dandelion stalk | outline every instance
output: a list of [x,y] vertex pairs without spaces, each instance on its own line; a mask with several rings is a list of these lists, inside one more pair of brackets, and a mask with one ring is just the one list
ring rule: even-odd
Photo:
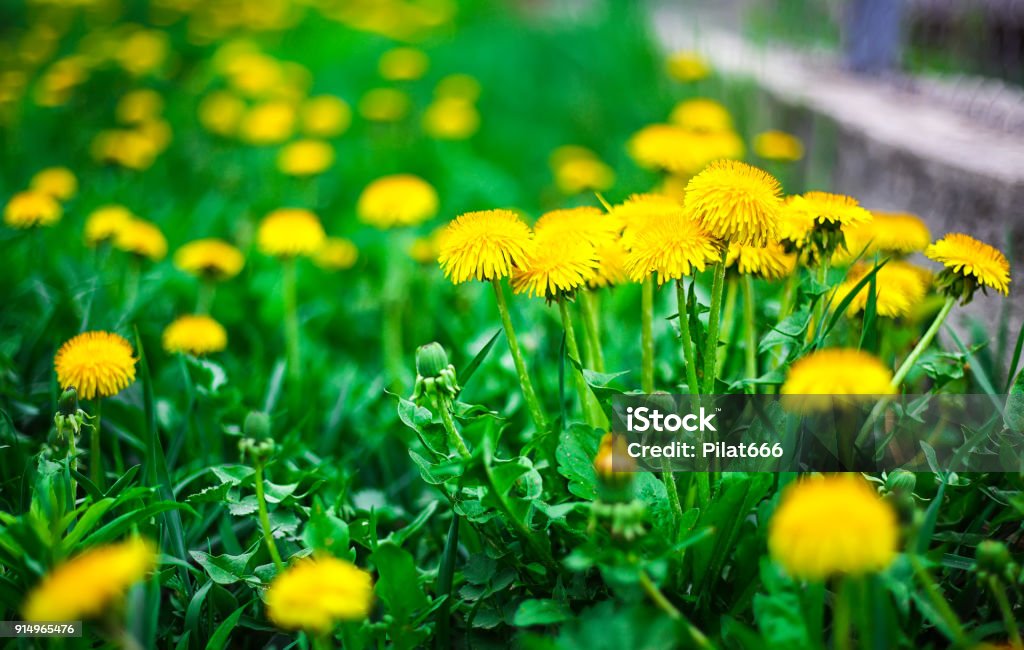
[[685,370],[687,379],[688,391],[693,395],[699,395],[699,385],[696,372],[696,354],[692,338],[687,307],[687,301],[685,288],[682,279],[676,281],[677,289],[678,315],[681,334],[681,340],[686,368]]
[[851,650],[851,608],[849,586],[844,579],[840,579],[837,590],[837,594],[833,616],[833,647],[837,650]]
[[894,388],[898,389],[909,372],[932,342],[954,306],[956,297],[948,297],[931,325],[894,375],[891,384]]
[[[744,303],[745,360],[745,371],[746,379],[754,379],[758,376],[757,353],[757,340],[755,320],[755,313],[756,305],[754,298],[753,278],[746,273],[742,278],[742,284]],[[756,385],[748,384],[747,393],[757,393]]]
[[197,299],[195,313],[201,315],[205,315],[209,314],[212,305],[215,292],[215,284],[209,279],[201,278],[197,294]]
[[471,454],[467,447],[463,438],[456,428],[451,412],[451,405],[449,400],[442,400],[439,406],[441,419],[448,436],[449,442],[456,450],[462,459],[467,460],[471,458]]
[[713,648],[713,645],[706,636],[683,615],[665,596],[645,571],[641,571],[639,576],[641,586],[652,602],[672,620],[682,623],[694,644],[700,648]]
[[90,455],[89,459],[90,469],[90,479],[97,487],[101,487],[103,475],[102,469],[100,439],[100,435],[102,416],[102,401],[98,397],[95,401],[95,411],[94,420],[90,432]]
[[[585,414],[589,425],[596,427],[600,426],[606,428],[608,424],[606,419],[599,409],[595,410],[595,402],[593,397],[582,373],[582,369],[573,367],[572,372],[581,408]],[[566,340],[566,348],[570,358],[580,363],[579,351],[571,316],[568,310],[568,306],[564,296],[559,295],[557,301]]]
[[[735,311],[738,293],[738,279],[727,277],[724,301],[721,333],[719,339],[722,344],[727,345],[732,341],[733,333],[735,326]],[[716,366],[716,375],[720,375],[724,368],[725,363],[727,359],[723,356],[718,359]]]
[[1011,647],[1015,650],[1021,650],[1024,646],[1019,628],[1005,589],[998,577],[994,575],[990,575],[988,579],[988,583],[1003,618],[1009,637]]
[[585,343],[588,347],[591,365],[595,371],[605,373],[605,362],[600,339],[600,323],[596,301],[596,297],[592,290],[584,289],[578,293]]
[[649,275],[643,281],[641,288],[642,292],[641,309],[641,349],[642,353],[641,388],[644,393],[652,393],[654,389],[654,353],[653,330],[653,312],[654,292],[653,277]]
[[547,423],[531,382],[526,367],[514,328],[512,324],[510,314],[503,290],[499,279],[495,277],[491,281],[494,291],[502,324],[510,350],[527,407],[538,431],[547,432]]
[[297,385],[300,375],[299,325],[297,312],[296,279],[296,262],[294,257],[289,257],[282,260],[283,266],[283,296],[285,315],[285,334],[288,374],[293,386]]
[[[815,304],[813,318],[811,325],[808,329],[808,337],[812,338],[822,325],[823,320],[825,316],[825,295],[820,296]],[[818,282],[821,287],[827,286],[829,270],[829,263],[830,259],[828,254],[822,254],[818,270]]]
[[721,308],[724,289],[727,252],[727,247],[723,247],[721,260],[714,268],[711,298],[705,354],[704,394],[713,394],[716,376],[717,354],[719,339]]
[[264,539],[269,553],[279,573],[283,571],[285,567],[273,537],[271,525],[269,518],[264,488],[263,462],[257,462],[254,467],[255,469],[255,488],[258,506],[258,513]]
[[940,588],[936,583],[925,566],[921,562],[917,555],[911,553],[909,557],[914,573],[920,582],[933,606],[945,624],[955,644],[959,647],[966,647],[969,640],[965,633],[961,622],[943,595]]

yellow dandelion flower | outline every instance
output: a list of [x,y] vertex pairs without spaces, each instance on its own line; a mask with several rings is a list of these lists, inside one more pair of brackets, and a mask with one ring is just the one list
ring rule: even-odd
[[1010,281],[1010,265],[1004,254],[997,249],[965,234],[951,233],[932,244],[925,251],[925,256],[944,265],[951,273],[974,282],[983,287],[991,287],[1004,295],[1008,294]]
[[626,248],[630,248],[630,242],[637,232],[642,230],[647,219],[665,213],[670,213],[683,210],[682,202],[674,198],[663,194],[648,194],[632,194],[626,201],[613,207],[610,214],[619,220],[624,226],[623,238]]
[[153,148],[157,153],[161,153],[167,148],[171,141],[173,136],[173,132],[169,122],[161,119],[150,119],[137,124],[135,128],[135,132],[150,142]]
[[345,238],[329,237],[314,257],[314,263],[323,269],[335,271],[345,270],[354,266],[358,258],[358,249],[353,242]]
[[164,329],[162,337],[162,344],[165,351],[172,354],[177,353],[183,353],[195,356],[200,356],[221,351],[227,346],[227,334],[225,328],[218,322],[209,316],[205,315],[185,315],[176,319]]
[[159,144],[146,134],[133,129],[102,130],[93,138],[90,149],[91,154],[98,162],[118,165],[127,169],[140,170],[148,169],[152,165],[160,151]]
[[260,224],[257,234],[257,245],[264,254],[277,257],[292,257],[300,255],[314,256],[322,246],[326,237],[324,230],[317,216],[309,210],[297,208],[280,208],[267,215]]
[[380,58],[378,68],[382,78],[392,81],[409,81],[422,78],[426,73],[429,66],[429,57],[420,50],[409,47],[398,47],[385,52]]
[[733,127],[732,118],[727,108],[715,100],[703,98],[681,101],[675,106],[670,115],[669,119],[671,123],[692,131],[712,132],[731,131]]
[[685,201],[687,208],[712,236],[733,243],[762,246],[776,239],[781,206],[779,182],[766,172],[741,162],[733,161],[718,161],[709,166],[688,182]]
[[230,55],[224,65],[224,73],[232,87],[245,96],[253,98],[260,98],[270,96],[275,89],[280,87],[285,82],[285,73],[281,63],[272,57],[257,51],[249,51]]
[[448,75],[441,79],[435,88],[434,93],[436,97],[443,97],[459,99],[470,102],[477,102],[481,93],[481,87],[479,82],[473,77],[467,74],[458,73]]
[[397,122],[406,117],[411,109],[411,100],[407,94],[401,90],[390,88],[377,88],[369,91],[362,96],[358,104],[358,109],[361,116],[368,120],[375,122]]
[[899,534],[897,517],[891,506],[884,500],[859,476],[842,474],[807,478],[789,486],[783,493],[778,506],[769,523],[768,546],[771,557],[793,577],[818,581],[837,575],[860,575],[885,570],[896,559]]
[[[876,289],[876,309],[879,316],[890,318],[902,318],[911,314],[923,301],[927,292],[929,276],[925,270],[906,262],[890,261],[879,269],[875,277]],[[835,290],[834,302],[842,301],[872,269],[872,265],[860,263],[850,269],[845,279]],[[863,287],[850,303],[847,312],[851,316],[865,310],[870,293],[870,284]]]
[[182,246],[174,255],[174,265],[181,270],[196,276],[211,280],[222,281],[235,277],[242,270],[245,261],[242,253],[238,248],[227,242],[220,239],[210,238],[192,241]]
[[220,90],[212,92],[203,98],[198,107],[198,119],[203,128],[212,134],[224,137],[231,137],[236,134],[246,113],[246,105],[244,101],[229,91]]
[[795,253],[787,253],[785,249],[781,243],[772,241],[763,247],[758,247],[733,243],[729,245],[727,256],[727,266],[735,266],[739,273],[755,275],[770,280],[786,277],[794,271],[797,263],[797,257]]
[[931,242],[931,234],[926,224],[917,216],[904,213],[890,213],[873,211],[873,220],[849,227],[845,231],[847,246],[847,255],[852,257],[864,251],[866,256],[882,253],[901,255],[907,255],[925,250]]
[[115,239],[120,230],[136,218],[134,214],[124,206],[118,205],[106,205],[95,209],[88,217],[85,224],[84,236],[86,244],[92,248]]
[[731,131],[693,131],[676,125],[654,124],[643,128],[633,136],[627,144],[628,152],[637,164],[643,168],[660,170],[688,176],[695,174],[710,163],[717,160],[741,158],[744,153],[744,145],[738,135]]
[[125,541],[89,549],[57,566],[43,577],[42,581],[28,594],[22,607],[22,616],[25,621],[44,622],[96,619],[107,613],[132,585],[144,579],[157,566],[157,550],[151,542],[136,537]]
[[308,137],[321,138],[334,138],[344,133],[350,126],[352,117],[349,105],[340,98],[328,95],[323,95],[307,99],[300,108],[300,119],[302,132]]
[[135,76],[140,76],[153,72],[162,66],[169,53],[170,48],[168,35],[162,31],[146,29],[137,29],[118,41],[114,57],[118,64],[126,71]]
[[127,93],[120,98],[115,109],[115,115],[118,122],[124,125],[133,125],[158,118],[164,109],[164,100],[159,93],[151,89],[137,89]]
[[798,250],[803,249],[808,242],[808,238],[815,226],[815,219],[802,196],[788,196],[783,202],[778,223],[778,237],[781,242]]
[[335,155],[334,148],[328,143],[321,140],[309,139],[303,139],[291,143],[282,148],[277,157],[277,168],[283,173],[290,176],[303,177],[316,175],[325,171],[334,163]]
[[67,201],[76,195],[78,190],[78,182],[73,172],[65,167],[51,167],[40,171],[33,176],[29,183],[30,189],[39,192],[49,195],[59,201]]
[[367,617],[373,604],[373,586],[370,574],[343,560],[323,556],[315,558],[304,558],[296,561],[284,571],[276,576],[267,589],[265,596],[268,619],[278,627],[289,630],[301,629],[320,634],[328,633],[339,621],[360,620]]
[[155,224],[141,219],[136,218],[123,225],[116,234],[113,241],[114,248],[155,261],[162,260],[167,254],[167,242],[163,234]]
[[595,247],[598,263],[596,275],[588,281],[588,285],[593,288],[597,288],[622,284],[629,280],[626,270],[626,262],[628,254],[621,237],[612,242]]
[[554,239],[580,239],[597,248],[607,246],[619,240],[623,225],[622,219],[617,214],[609,214],[595,207],[584,206],[573,208],[550,211],[540,217],[534,226],[535,238],[548,237]]
[[58,381],[62,389],[76,388],[80,398],[89,399],[114,396],[127,387],[135,380],[135,361],[132,348],[128,341],[119,335],[103,331],[94,331],[80,334],[65,342],[56,353],[54,363]]
[[624,267],[632,280],[639,282],[651,274],[656,272],[659,285],[690,275],[695,271],[703,271],[707,265],[715,263],[721,256],[719,245],[698,222],[691,218],[681,209],[659,212],[645,218],[641,227],[635,229],[628,239],[629,248]]
[[252,145],[262,146],[282,143],[290,137],[294,131],[296,119],[296,111],[294,106],[287,101],[273,100],[253,106],[243,115],[239,128],[239,137],[245,142]]
[[362,192],[357,202],[356,211],[359,218],[363,222],[381,229],[418,225],[436,215],[439,205],[439,200],[436,190],[426,181],[414,175],[408,174],[398,174],[380,178],[370,183]]
[[667,58],[666,66],[669,76],[680,82],[694,82],[707,78],[711,73],[711,67],[707,60],[700,54],[692,51],[676,51]]
[[511,285],[515,294],[525,293],[532,297],[543,297],[549,301],[583,286],[596,276],[598,263],[594,246],[584,238],[564,238],[553,230],[546,233],[537,235],[532,251],[524,263],[515,270],[511,277]]
[[597,158],[577,158],[568,161],[556,168],[554,173],[555,183],[560,192],[567,195],[573,195],[591,191],[604,191],[609,189],[615,184],[615,174],[611,167]]
[[513,211],[502,209],[466,213],[459,216],[448,225],[440,236],[438,261],[446,277],[456,284],[475,279],[488,281],[509,276],[514,269],[523,266],[532,250],[533,245],[531,229]]
[[753,149],[756,155],[767,160],[793,162],[801,160],[804,155],[804,147],[802,141],[795,136],[778,130],[768,130],[755,136],[753,143]]
[[887,395],[896,392],[891,383],[894,373],[878,359],[870,354],[856,349],[823,349],[811,353],[793,363],[790,367],[780,392],[784,397],[782,402],[787,409],[797,412],[811,412],[829,410],[834,406],[832,397],[848,395]]
[[480,128],[480,116],[475,106],[470,102],[458,98],[442,97],[431,103],[425,111],[422,120],[422,125],[425,133],[432,138],[442,140],[461,140],[469,138]]
[[11,197],[4,209],[4,223],[12,228],[25,229],[38,226],[50,226],[60,220],[63,211],[59,203],[51,195],[33,190],[29,190],[18,193]]
[[802,195],[804,202],[802,207],[814,217],[817,224],[832,225],[838,225],[845,231],[848,227],[870,222],[872,218],[871,213],[860,206],[856,199],[845,195],[816,191],[811,191]]

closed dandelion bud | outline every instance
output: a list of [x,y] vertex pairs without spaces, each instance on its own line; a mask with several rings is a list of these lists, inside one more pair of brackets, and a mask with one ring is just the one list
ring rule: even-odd
[[54,422],[56,429],[56,437],[58,441],[63,442],[66,431],[78,435],[88,415],[79,408],[77,390],[72,386],[63,391],[58,401],[58,410],[54,417]]
[[419,375],[425,377],[438,377],[445,368],[449,367],[449,361],[443,346],[436,342],[431,342],[418,348],[416,355],[416,370]]
[[1005,544],[999,541],[991,540],[985,540],[979,544],[976,551],[977,567],[979,578],[983,579],[991,576],[1012,578],[1016,572],[1017,568]]
[[454,399],[460,389],[458,385],[454,366],[450,363],[443,347],[439,343],[433,342],[417,348],[416,361],[417,376],[415,382],[412,400],[419,404],[426,403],[434,405]]
[[78,410],[78,401],[77,390],[73,387],[69,387],[61,393],[58,403],[60,415],[67,417],[75,414]]
[[271,437],[270,423],[270,419],[267,413],[259,411],[252,411],[248,413],[244,422],[243,430],[246,437],[255,439],[261,441]]
[[243,457],[248,456],[257,464],[261,465],[266,463],[274,454],[276,447],[275,442],[271,436],[270,417],[266,412],[252,411],[246,417],[243,427],[244,438],[239,442],[239,449]]
[[916,475],[912,472],[898,469],[888,474],[885,484],[885,491],[889,493],[912,494],[916,486]]

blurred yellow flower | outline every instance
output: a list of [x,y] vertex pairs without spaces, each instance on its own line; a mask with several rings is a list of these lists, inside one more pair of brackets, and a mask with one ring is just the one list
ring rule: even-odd
[[656,272],[658,285],[690,275],[695,271],[703,271],[708,264],[713,264],[722,258],[719,245],[704,228],[681,208],[655,212],[643,219],[642,224],[634,229],[628,239],[628,250],[625,265],[629,278],[638,283]]
[[132,212],[123,206],[117,205],[108,205],[99,207],[90,213],[86,221],[84,233],[85,242],[89,247],[94,247],[100,244],[112,241],[123,227],[136,218]]
[[54,62],[47,68],[38,81],[35,89],[34,96],[36,104],[42,107],[52,107],[64,105],[68,102],[74,89],[85,82],[89,76],[89,69],[84,56],[72,55]]
[[962,233],[951,233],[932,244],[925,251],[925,256],[942,264],[952,273],[975,282],[983,287],[991,287],[1004,295],[1008,294],[1010,281],[1010,264],[1002,252],[989,245]]
[[344,133],[349,127],[351,123],[351,109],[347,103],[340,98],[328,95],[323,95],[310,98],[303,103],[300,110],[300,119],[302,131],[306,136],[325,139],[336,137]]
[[286,175],[301,177],[317,175],[325,171],[333,165],[335,157],[334,148],[326,141],[311,139],[304,139],[290,143],[282,148],[277,157],[277,168]]
[[174,263],[176,267],[195,276],[210,280],[221,281],[235,277],[242,269],[245,262],[243,254],[238,248],[227,242],[219,239],[210,238],[192,241],[179,248],[174,256]]
[[153,148],[158,154],[164,151],[170,143],[173,135],[170,123],[165,120],[159,118],[145,120],[136,125],[135,132],[149,141]]
[[316,215],[309,210],[298,208],[280,208],[267,215],[260,224],[257,234],[257,243],[260,251],[267,255],[277,257],[314,256],[323,245],[326,238],[322,225]]
[[698,53],[691,51],[676,51],[669,56],[666,63],[667,71],[670,77],[681,82],[694,82],[704,79],[710,75],[711,71],[710,65],[704,57]]
[[265,594],[268,618],[277,627],[289,630],[301,629],[320,634],[327,634],[339,621],[358,620],[367,618],[373,603],[373,586],[370,574],[345,561],[331,557],[322,556],[315,558],[304,558],[296,561],[272,580]]
[[144,579],[157,565],[157,550],[151,542],[134,536],[126,541],[88,549],[52,569],[28,595],[22,607],[22,616],[25,621],[46,622],[96,619],[107,613],[132,585]]
[[629,279],[626,269],[627,252],[620,237],[614,241],[596,247],[598,266],[596,275],[588,281],[588,285],[593,288],[612,286],[624,283]]
[[438,261],[446,277],[456,285],[473,279],[487,281],[509,276],[515,269],[524,265],[533,249],[532,233],[529,228],[516,213],[505,209],[490,210],[466,213],[458,217],[447,226],[440,236]]
[[770,554],[792,577],[817,581],[839,575],[861,575],[885,570],[896,558],[899,536],[898,521],[894,510],[858,475],[841,474],[826,476],[813,476],[789,485],[782,494],[777,508],[769,522],[768,545]]
[[161,230],[153,223],[136,218],[121,226],[114,237],[113,244],[115,248],[154,261],[158,261],[164,258],[167,252],[167,242]]
[[335,271],[346,270],[354,266],[358,258],[358,249],[354,243],[348,239],[336,237],[328,237],[314,257],[314,263],[323,269]]
[[32,177],[29,184],[31,190],[47,194],[59,201],[66,201],[75,196],[78,190],[78,184],[77,179],[72,171],[65,167],[52,167],[41,170]]
[[370,183],[359,196],[356,207],[357,216],[363,222],[381,229],[418,225],[436,215],[439,205],[439,200],[436,190],[426,181],[414,175],[408,174],[397,174],[380,178]]
[[711,162],[724,159],[734,159],[742,157],[744,153],[744,145],[738,135],[731,131],[694,131],[676,125],[654,124],[643,128],[630,139],[627,145],[629,154],[641,167],[690,176],[705,168]]
[[148,169],[153,163],[159,153],[159,143],[141,132],[131,129],[101,130],[93,139],[91,145],[91,154],[97,162],[116,164],[129,169],[140,170]]
[[430,104],[425,111],[422,120],[424,132],[432,138],[446,140],[461,140],[471,137],[478,129],[480,125],[480,115],[473,104],[465,100],[454,98],[439,98]]
[[832,396],[857,395],[875,396],[892,394],[896,391],[891,385],[894,373],[877,358],[866,352],[854,349],[821,349],[799,359],[790,366],[780,392],[784,396],[791,396],[796,399],[783,400],[785,408],[798,412],[812,412],[833,408]]
[[288,139],[294,133],[296,118],[296,109],[291,103],[279,100],[271,100],[252,107],[243,115],[239,130],[239,137],[245,142],[252,145],[261,146],[279,144]]
[[607,246],[619,240],[623,225],[621,218],[613,214],[608,214],[595,207],[585,206],[551,211],[542,215],[537,221],[534,227],[535,236],[538,240],[543,237],[554,239],[580,239],[597,248]]
[[872,221],[872,216],[870,212],[860,206],[856,199],[845,195],[816,191],[811,191],[802,195],[803,201],[802,208],[813,216],[817,224],[837,224],[845,231],[850,226],[866,223]]
[[514,293],[554,300],[561,294],[567,294],[583,286],[596,275],[597,269],[596,252],[593,245],[584,239],[564,238],[552,231],[544,235],[538,235],[530,253],[512,274],[510,282]]
[[602,436],[593,464],[595,473],[605,487],[620,488],[629,484],[634,479],[633,475],[636,470],[636,461],[628,454],[628,446],[626,437],[618,434],[609,432]]
[[556,185],[563,194],[571,195],[593,190],[602,191],[609,189],[615,183],[615,175],[613,170],[598,158],[596,154],[587,148],[573,145],[567,145],[558,148],[551,154],[549,162],[555,178]]
[[246,105],[244,101],[229,91],[219,90],[212,92],[203,98],[198,107],[198,118],[201,125],[209,132],[222,137],[230,137],[236,134],[246,112]]
[[[926,295],[930,278],[928,272],[907,262],[891,261],[879,269],[875,277],[876,289],[876,309],[879,316],[889,318],[901,318],[910,315],[923,301]],[[845,279],[835,290],[834,304],[844,299],[872,269],[872,265],[858,263],[849,270]],[[847,312],[851,316],[863,311],[866,307],[870,292],[870,284],[866,284],[850,303]]]
[[759,169],[738,161],[717,161],[688,182],[685,201],[687,208],[712,236],[733,243],[762,246],[777,238],[778,223],[781,206],[779,182],[769,174]]
[[448,75],[441,79],[435,88],[434,93],[436,97],[459,99],[469,102],[477,102],[481,93],[481,87],[479,82],[473,77],[467,74],[456,73]]
[[381,56],[378,67],[382,78],[392,81],[407,81],[419,79],[424,76],[429,66],[429,57],[420,50],[409,47],[400,47],[389,50]]
[[733,243],[729,245],[727,256],[727,267],[735,266],[739,273],[755,275],[770,280],[778,279],[789,275],[796,269],[797,257],[795,253],[787,253],[780,242],[770,241],[763,247],[752,246]]
[[116,119],[121,125],[133,125],[158,118],[163,111],[164,101],[159,93],[151,89],[137,89],[124,94],[119,100],[115,110]]
[[391,88],[376,88],[365,93],[361,98],[358,104],[358,109],[361,116],[368,120],[376,122],[396,122],[404,119],[411,109],[411,100],[405,92]]
[[764,159],[788,162],[796,162],[804,157],[804,147],[800,139],[793,135],[777,130],[768,130],[755,136],[753,143],[753,149],[756,155]]
[[168,35],[161,31],[148,29],[137,29],[118,42],[118,47],[114,57],[122,68],[134,76],[140,76],[154,72],[163,65],[170,51]]
[[165,328],[162,335],[162,344],[165,351],[172,354],[177,353],[184,353],[196,356],[200,356],[221,351],[227,346],[227,333],[223,326],[208,315],[185,315],[178,318]]
[[241,51],[226,56],[223,64],[223,71],[228,80],[231,87],[244,96],[256,99],[267,97],[285,81],[285,74],[279,61],[267,55],[257,51]]
[[715,100],[703,98],[697,98],[679,102],[672,111],[669,119],[671,123],[692,131],[714,132],[731,131],[733,127],[732,118],[727,108]]
[[13,195],[5,206],[4,213],[4,223],[10,227],[24,229],[39,226],[48,226],[52,225],[61,219],[63,211],[59,203],[49,194],[33,190],[27,190]]
[[931,242],[931,234],[926,224],[917,216],[904,213],[891,213],[872,211],[873,220],[849,227],[845,231],[847,250],[844,255],[836,255],[841,259],[846,258],[851,260],[863,251],[865,257],[873,256],[877,253],[904,255],[924,251]]
[[88,400],[98,397],[112,397],[135,381],[135,360],[130,343],[118,334],[101,331],[91,331],[82,333],[65,342],[55,355],[54,364],[58,382],[63,390],[74,386],[80,398]]

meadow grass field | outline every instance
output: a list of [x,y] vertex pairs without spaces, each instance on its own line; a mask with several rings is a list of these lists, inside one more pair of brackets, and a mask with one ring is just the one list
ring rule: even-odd
[[[4,641],[15,648],[627,648],[1021,648],[1023,509],[1019,446],[1002,472],[908,471],[853,472],[635,471],[611,417],[616,398],[651,394],[781,396],[866,394],[871,396],[985,394],[994,406],[986,434],[1008,440],[1024,430],[1021,334],[976,327],[969,336],[943,326],[979,290],[1015,299],[1003,243],[929,231],[925,215],[879,212],[807,181],[812,146],[766,122],[750,83],[722,78],[697,55],[657,51],[641,3],[608,2],[573,17],[549,4],[440,0],[29,0],[0,6],[0,300],[0,619],[37,625]],[[69,620],[82,622],[80,637],[53,639],[28,636]]]

